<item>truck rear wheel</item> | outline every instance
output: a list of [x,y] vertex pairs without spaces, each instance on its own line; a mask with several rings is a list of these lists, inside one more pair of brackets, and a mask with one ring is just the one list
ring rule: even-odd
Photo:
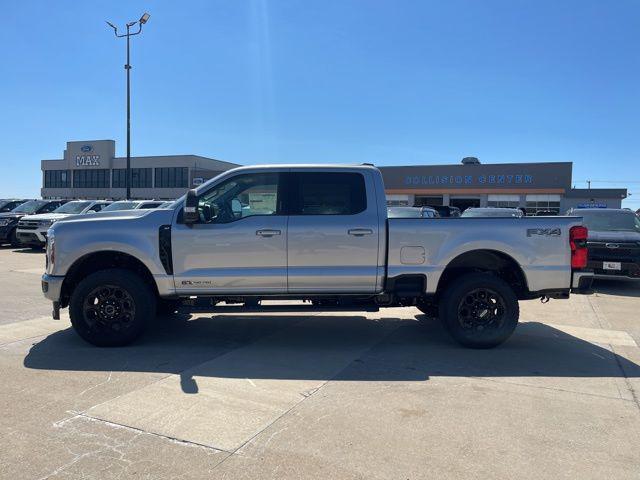
[[519,309],[518,300],[514,292],[506,282],[494,275],[482,273],[474,273],[462,276],[444,292],[440,305],[440,316],[446,328],[455,340],[465,346],[473,348],[492,348],[506,341],[512,334],[517,326],[519,315]]
[[86,341],[97,346],[109,347],[127,345],[139,337],[156,314],[156,300],[151,288],[137,275],[125,269],[109,269],[96,272],[83,279],[75,288],[70,298],[69,312],[72,325],[77,333]]

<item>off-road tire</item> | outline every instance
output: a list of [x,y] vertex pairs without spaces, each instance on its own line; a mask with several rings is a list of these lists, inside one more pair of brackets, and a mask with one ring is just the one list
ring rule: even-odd
[[138,275],[126,269],[107,269],[92,274],[83,279],[75,288],[70,298],[69,311],[72,326],[82,339],[94,345],[102,347],[111,347],[128,345],[140,337],[156,315],[156,299],[151,287]]
[[460,277],[445,290],[439,305],[440,317],[446,329],[457,342],[467,347],[481,349],[492,348],[506,341],[513,333],[518,323],[519,315],[519,306],[517,297],[512,288],[503,280],[493,275],[485,273],[472,273]]

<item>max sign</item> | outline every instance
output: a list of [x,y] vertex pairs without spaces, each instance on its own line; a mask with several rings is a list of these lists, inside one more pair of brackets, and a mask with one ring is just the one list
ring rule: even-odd
[[93,146],[89,145],[84,145],[80,148],[81,154],[76,155],[75,158],[76,166],[100,166],[100,155],[92,154],[93,150]]

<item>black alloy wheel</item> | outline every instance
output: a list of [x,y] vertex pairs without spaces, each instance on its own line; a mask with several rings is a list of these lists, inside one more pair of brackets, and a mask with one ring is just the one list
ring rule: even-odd
[[458,306],[458,320],[462,328],[469,331],[470,335],[474,332],[482,332],[488,329],[498,329],[502,327],[504,323],[506,310],[505,302],[502,296],[493,290],[488,288],[478,288],[467,293],[461,300]]
[[115,332],[119,332],[131,328],[135,314],[135,304],[131,295],[120,286],[112,285],[104,285],[93,289],[85,298],[83,306],[83,314],[85,321],[92,330],[111,330]]
[[135,273],[129,270],[113,268],[99,271],[89,275],[80,281],[73,290],[69,304],[69,314],[72,325],[79,336],[91,344],[107,347],[127,345],[137,339],[156,316],[156,296],[151,286]]
[[440,317],[446,329],[456,341],[465,346],[473,348],[492,348],[506,341],[514,333],[519,317],[519,311],[518,298],[510,285],[500,278],[490,273],[469,273],[461,276],[446,288],[441,297],[439,304]]

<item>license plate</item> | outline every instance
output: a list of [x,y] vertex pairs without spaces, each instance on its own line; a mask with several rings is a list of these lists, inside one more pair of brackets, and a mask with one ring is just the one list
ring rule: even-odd
[[603,269],[606,270],[621,270],[621,262],[603,262]]

